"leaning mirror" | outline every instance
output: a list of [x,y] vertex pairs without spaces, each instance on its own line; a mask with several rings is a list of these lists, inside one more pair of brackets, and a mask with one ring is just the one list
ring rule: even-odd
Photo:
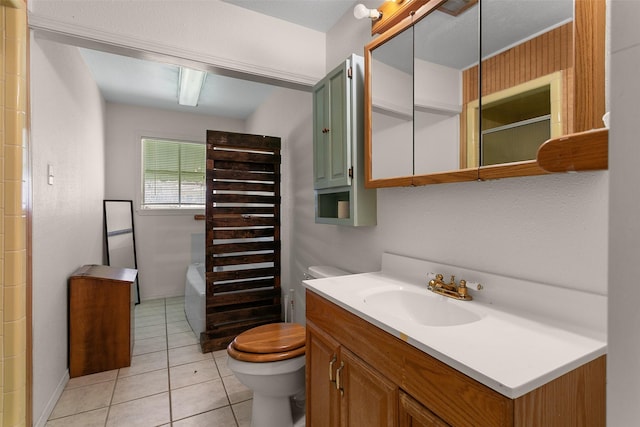
[[[108,265],[116,267],[137,269],[137,263],[135,243],[135,236],[133,218],[133,206],[131,200],[103,200],[107,266]],[[137,305],[140,301],[138,277],[136,277],[134,301]]]

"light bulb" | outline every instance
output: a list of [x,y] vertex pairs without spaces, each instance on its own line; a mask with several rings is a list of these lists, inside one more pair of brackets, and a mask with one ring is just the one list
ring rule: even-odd
[[368,9],[365,5],[361,4],[357,4],[354,8],[353,14],[356,19],[362,19],[367,17],[375,20],[380,18],[381,14],[378,10],[374,9]]

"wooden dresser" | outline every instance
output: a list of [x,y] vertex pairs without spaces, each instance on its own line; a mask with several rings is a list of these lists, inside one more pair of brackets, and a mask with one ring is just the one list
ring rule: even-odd
[[137,270],[99,265],[85,265],[74,272],[69,279],[69,361],[70,377],[74,377],[130,366],[134,339],[134,296],[133,287],[137,274]]

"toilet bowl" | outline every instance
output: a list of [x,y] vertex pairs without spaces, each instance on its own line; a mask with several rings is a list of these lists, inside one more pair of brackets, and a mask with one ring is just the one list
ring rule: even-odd
[[[227,361],[228,366],[240,382],[253,391],[252,416],[251,427],[290,427],[304,425],[305,359],[305,346],[306,334],[304,326],[296,323],[275,323],[256,327],[239,334],[227,347],[228,356]],[[322,278],[350,274],[334,267],[318,266],[311,266],[305,275],[305,279]],[[294,408],[301,414],[301,419],[294,420]],[[292,398],[300,407],[292,407]]]
[[228,346],[228,366],[240,382],[253,391],[252,416],[251,427],[292,427],[294,422],[292,412],[291,397],[304,391],[305,385],[305,327],[295,323],[277,323],[255,327],[237,336]]

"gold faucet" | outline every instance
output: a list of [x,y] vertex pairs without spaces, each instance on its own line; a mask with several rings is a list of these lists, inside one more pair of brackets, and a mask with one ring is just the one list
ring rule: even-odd
[[454,275],[451,276],[449,283],[446,283],[442,274],[437,274],[434,279],[430,280],[428,283],[428,289],[435,293],[459,300],[463,300],[467,301],[472,300],[472,296],[468,294],[468,291],[465,280],[460,280],[458,285],[456,284]]

